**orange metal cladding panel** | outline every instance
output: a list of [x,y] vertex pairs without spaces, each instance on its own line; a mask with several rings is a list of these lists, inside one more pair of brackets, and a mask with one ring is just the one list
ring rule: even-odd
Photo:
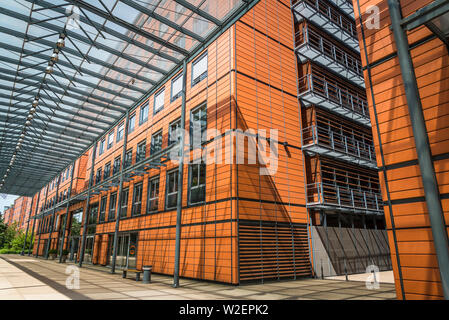
[[[181,257],[181,276],[233,283],[237,283],[237,231],[235,223],[231,221],[235,206],[235,201],[231,199],[231,179],[232,165],[224,161],[230,157],[225,153],[224,139],[206,144],[204,149],[210,156],[215,158],[214,146],[223,145],[221,163],[206,165],[206,204],[187,208],[188,180],[189,169],[187,163],[184,168],[182,230]],[[127,218],[120,220],[120,231],[139,231],[139,237],[137,259],[139,267],[143,265],[153,265],[153,271],[168,274],[173,274],[175,240],[176,210],[165,211],[166,172],[177,168],[177,164],[168,161],[167,166],[151,170],[148,175],[133,178],[133,181],[124,183],[124,189],[129,189]],[[234,77],[231,72],[234,68],[234,33],[233,27],[221,35],[207,48],[208,62],[208,77],[192,87],[191,82],[191,62],[187,66],[186,129],[189,130],[190,112],[196,107],[205,103],[207,107],[207,128],[219,130],[215,136],[207,137],[212,140],[232,127],[231,108],[234,104]],[[146,141],[146,156],[150,156],[150,148],[152,135],[161,130],[163,135],[162,148],[167,148],[168,142],[169,124],[181,117],[181,98],[172,102],[170,98],[171,79],[165,83],[164,106],[160,112],[153,114],[154,94],[141,105],[149,105],[148,120],[139,125],[140,106],[136,109],[135,130],[128,135],[127,150],[133,150],[133,164],[136,159],[136,148],[141,142]],[[160,177],[158,208],[159,212],[135,217],[131,216],[134,186],[142,182],[142,213],[146,213],[148,188],[148,179],[156,176]],[[95,159],[94,173],[108,163],[112,163],[115,158],[122,155],[123,140],[116,142],[117,127],[110,130],[115,133],[113,146]],[[102,234],[102,245],[98,247],[98,258],[99,263],[106,263],[106,233],[114,232],[115,221],[107,222],[109,216],[106,210],[106,222],[97,225],[97,234]],[[99,202],[102,197],[107,196],[107,208],[109,208],[110,194],[119,188],[113,188],[91,199],[91,203]],[[90,151],[86,167],[86,177],[90,174],[92,155]],[[197,155],[190,151],[190,158],[194,159]]]
[[[289,143],[289,148],[279,144],[278,159],[278,166],[275,174],[270,176],[259,176],[259,164],[248,164],[249,160],[253,160],[258,156],[246,154],[248,146],[245,142],[245,164],[238,165],[238,196],[245,199],[262,200],[269,203],[259,204],[259,202],[239,201],[239,218],[242,219],[306,223],[306,218],[303,163],[300,147],[300,112],[297,98],[296,75],[296,62],[293,47],[292,19],[289,7],[279,1],[268,1],[262,0],[236,23],[236,68],[237,126],[244,131],[250,129],[254,130],[265,129],[268,137],[270,129],[278,129],[278,141]],[[276,11],[276,15],[270,14]]]
[[[397,244],[403,278],[405,299],[442,299],[442,292],[429,218],[427,213],[421,176],[417,160],[417,156],[399,63],[392,33],[387,1],[383,0],[360,1],[363,22],[368,15],[364,13],[368,5],[376,5],[380,8],[381,26],[379,30],[363,27],[366,44],[365,49],[361,33],[357,1],[353,1],[354,5],[363,65],[367,65],[365,53],[368,52],[368,63],[371,64],[391,54],[393,58],[384,61],[371,68],[372,89],[366,71],[365,72],[374,139],[379,167],[383,165],[379,152],[380,144],[378,138],[371,93],[373,92],[377,110],[378,122],[387,171],[388,185],[392,202],[392,213],[396,229]],[[449,84],[448,77],[449,59],[445,46],[437,39],[432,39],[410,50],[414,66],[431,148],[433,156],[438,156],[434,161],[435,170],[440,192],[443,198],[442,203],[446,224],[449,219],[449,201],[445,198],[449,193],[449,182],[448,178],[449,164]],[[385,212],[396,281],[397,295],[401,298],[401,293],[392,226],[389,207],[385,207]],[[402,11],[404,18],[433,1],[401,1]],[[408,33],[408,43],[412,44],[432,34],[424,26]],[[379,174],[384,198],[386,199],[384,174]]]
[[[236,222],[225,222],[205,225],[187,225],[182,228],[181,253],[181,276],[222,282],[237,283],[237,270],[236,266],[237,258],[237,251]],[[137,266],[149,265],[153,265],[153,272],[168,274],[173,274],[175,242],[175,225],[165,228],[157,228],[139,232],[139,238],[137,258]]]

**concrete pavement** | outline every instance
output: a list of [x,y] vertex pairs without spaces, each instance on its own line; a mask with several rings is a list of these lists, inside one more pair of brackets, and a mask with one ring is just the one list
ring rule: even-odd
[[[331,280],[327,279],[301,279],[293,281],[281,281],[237,286],[187,279],[180,279],[181,287],[176,289],[171,286],[173,279],[169,276],[152,274],[152,283],[148,284],[137,282],[130,278],[122,279],[121,273],[111,274],[103,267],[85,265],[79,269],[79,288],[66,288],[67,280],[74,268],[74,264],[60,264],[52,260],[37,259],[33,257],[14,255],[0,255],[0,299],[102,299],[113,300],[117,299],[160,300],[192,299],[199,300],[207,299],[214,300],[228,299],[259,300],[269,299],[322,300],[328,299],[335,300],[349,299],[366,300],[377,300],[396,299],[394,284],[381,284],[379,289],[371,290],[367,289],[364,282]],[[69,285],[76,284],[69,281]]]

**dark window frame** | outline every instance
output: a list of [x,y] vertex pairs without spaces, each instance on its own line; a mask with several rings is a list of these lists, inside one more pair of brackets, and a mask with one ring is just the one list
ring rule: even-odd
[[[153,115],[157,114],[158,113],[164,109],[165,103],[165,87],[164,87],[159,90],[159,91],[154,94],[153,103]],[[156,97],[158,97],[162,92],[164,96],[164,101],[161,107],[156,111]]]
[[[147,203],[147,213],[153,213],[158,211],[159,202],[160,186],[160,175],[159,175],[148,178]],[[153,187],[153,181],[157,181],[157,197],[150,197],[154,190]],[[155,210],[150,208],[155,207]]]
[[207,78],[208,74],[208,69],[206,66],[206,71],[199,75],[195,79],[193,78],[194,72],[194,66],[202,59],[206,57],[208,60],[208,51],[207,51],[202,54],[196,59],[192,62],[191,73],[191,87],[193,87],[197,84],[203,80]]
[[[171,82],[170,97],[170,101],[173,102],[182,96],[182,93],[183,89],[181,84],[181,89],[174,97],[173,94],[173,86],[174,82],[178,80],[183,78],[183,74],[181,71],[181,73],[177,75],[177,76],[173,78]],[[182,83],[182,80],[181,81]]]
[[[206,174],[207,170],[206,165],[203,161],[193,162],[193,163],[189,164],[188,173],[188,204],[191,205],[195,205],[203,203],[205,203],[206,191]],[[201,168],[198,171],[198,183],[196,186],[192,186],[193,178],[194,178],[193,173],[193,166],[198,166],[202,167],[204,170],[204,183],[201,183]],[[203,199],[198,201],[192,202],[192,189],[199,189],[202,194]],[[202,191],[200,190],[203,189]]]
[[[108,221],[112,221],[116,219],[117,205],[117,192],[113,192],[115,193],[111,193],[109,197],[109,202]],[[114,201],[111,200],[114,199]]]
[[[131,216],[138,216],[142,214],[142,208],[143,188],[143,183],[141,182],[136,184],[135,184],[133,188],[133,199],[132,203]],[[136,201],[136,196],[139,194],[140,196],[140,201]],[[140,189],[140,190],[138,194],[137,190],[139,187]]]
[[[173,196],[177,196],[176,197],[177,200],[178,188],[178,172],[179,168],[176,168],[166,172],[166,176],[165,195],[165,209],[167,210],[171,210],[175,208],[176,208],[177,203],[173,206],[169,206],[169,197]],[[176,192],[170,192],[169,194],[169,176],[173,175],[171,174],[174,174],[175,180]]]

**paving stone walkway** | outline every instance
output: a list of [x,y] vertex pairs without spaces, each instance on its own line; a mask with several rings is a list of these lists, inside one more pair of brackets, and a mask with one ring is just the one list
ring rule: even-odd
[[[52,260],[37,259],[33,257],[16,255],[0,255],[0,299],[50,299],[54,300],[71,299],[77,300],[88,299],[118,299],[163,300],[192,299],[199,300],[208,299],[215,300],[226,299],[275,300],[284,299],[307,300],[323,300],[327,299],[338,300],[346,299],[369,300],[384,300],[396,298],[394,284],[389,283],[381,284],[379,289],[371,290],[367,289],[364,282],[356,281],[346,281],[323,279],[301,279],[294,281],[269,282],[264,284],[256,284],[235,286],[187,279],[180,279],[181,288],[175,288],[171,286],[173,279],[169,276],[152,274],[152,284],[145,284],[137,282],[130,278],[124,280],[120,273],[110,274],[107,268],[87,265],[79,269],[79,288],[68,289],[66,285],[67,279],[70,275],[70,268],[73,264],[60,264]],[[69,286],[76,283],[69,281]]]

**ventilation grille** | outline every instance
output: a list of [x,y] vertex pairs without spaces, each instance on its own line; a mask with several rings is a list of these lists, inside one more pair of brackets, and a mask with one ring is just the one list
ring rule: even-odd
[[265,279],[271,279],[292,278],[300,276],[311,276],[311,267],[309,259],[309,251],[307,243],[307,230],[305,225],[293,225],[282,223],[250,221],[239,221],[239,250],[240,282],[255,281]]

